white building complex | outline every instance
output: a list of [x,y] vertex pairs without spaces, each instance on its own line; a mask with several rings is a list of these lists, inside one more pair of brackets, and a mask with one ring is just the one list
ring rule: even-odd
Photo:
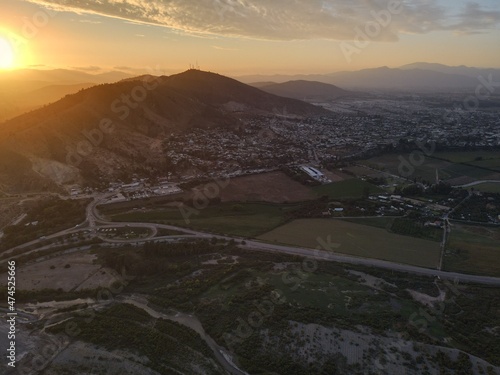
[[312,178],[318,181],[320,181],[324,183],[326,182],[330,182],[322,172],[315,168],[308,166],[301,166],[301,169],[305,172]]

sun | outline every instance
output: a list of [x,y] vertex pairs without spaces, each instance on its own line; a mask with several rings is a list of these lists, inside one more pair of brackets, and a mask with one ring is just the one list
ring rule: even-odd
[[10,43],[5,39],[0,37],[0,69],[10,69],[14,67],[14,53]]

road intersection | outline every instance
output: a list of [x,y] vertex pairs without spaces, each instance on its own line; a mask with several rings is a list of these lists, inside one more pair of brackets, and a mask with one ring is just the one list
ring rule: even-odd
[[[86,209],[86,221],[75,228],[71,228],[24,244],[8,250],[3,253],[4,260],[10,254],[23,255],[28,253],[18,254],[18,250],[30,246],[41,245],[45,242],[70,234],[90,232],[105,242],[111,244],[143,244],[149,241],[168,241],[184,239],[203,239],[216,238],[220,240],[234,241],[243,249],[259,252],[266,251],[300,256],[312,259],[378,268],[388,270],[432,277],[437,277],[463,283],[475,283],[496,286],[500,286],[500,278],[494,277],[456,273],[433,269],[419,267],[376,259],[355,257],[334,252],[329,249],[314,249],[267,243],[253,239],[209,233],[170,225],[139,222],[113,222],[101,216],[97,207],[108,199],[113,194],[95,195],[93,200]],[[99,229],[112,228],[147,228],[152,232],[146,237],[138,239],[111,239],[99,235]],[[174,231],[181,234],[165,236],[157,236],[159,229]],[[55,245],[46,245],[42,248],[49,248]],[[41,249],[29,251],[35,252]]]

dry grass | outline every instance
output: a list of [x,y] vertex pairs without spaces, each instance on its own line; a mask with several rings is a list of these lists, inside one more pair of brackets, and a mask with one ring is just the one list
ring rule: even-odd
[[238,201],[241,202],[269,202],[274,203],[297,202],[315,199],[316,195],[307,187],[293,180],[283,173],[278,171],[255,175],[240,177],[232,179],[227,187],[221,191],[221,201],[226,202]]
[[[33,264],[18,266],[16,278],[18,290],[38,290],[51,289],[55,290],[60,289],[67,291],[89,289],[95,289],[101,286],[109,286],[116,278],[110,271],[106,271],[99,265],[94,263],[95,256],[87,253],[74,253],[60,256]],[[3,285],[7,279],[5,273],[1,279]]]
[[438,266],[440,255],[440,243],[390,233],[383,229],[347,222],[342,220],[322,219],[300,219],[280,227],[259,237],[261,240],[317,249],[321,243],[334,243],[340,245],[332,250],[339,253],[368,258],[375,258],[405,264],[434,268]]

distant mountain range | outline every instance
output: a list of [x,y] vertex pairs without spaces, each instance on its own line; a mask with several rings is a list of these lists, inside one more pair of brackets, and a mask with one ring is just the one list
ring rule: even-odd
[[[237,77],[239,81],[250,84],[267,92],[286,97],[313,101],[330,100],[353,95],[352,91],[387,90],[405,92],[442,92],[474,90],[479,85],[478,76],[487,77],[491,74],[495,82],[500,81],[500,69],[488,69],[459,66],[454,67],[430,63],[414,63],[397,68],[389,68],[385,67],[348,72],[340,72],[328,74],[298,75],[256,75]],[[67,95],[97,84],[110,83],[136,78],[127,73],[116,71],[98,74],[91,74],[76,70],[61,69],[49,70],[25,69],[0,72],[0,122],[56,101]],[[320,83],[338,87],[321,86]]]
[[425,63],[421,62],[419,63],[415,63],[402,66],[400,69],[405,70],[410,70],[415,69],[426,70],[448,74],[460,75],[469,77],[476,78],[481,75],[486,76],[490,74],[496,75],[500,74],[500,69],[491,69],[479,68],[463,66],[449,66],[440,64],[432,63]]
[[92,86],[98,84],[115,82],[131,76],[129,74],[121,72],[111,72],[99,74],[90,74],[75,70],[59,69],[51,70],[21,69],[23,70],[4,71],[0,71],[0,122],[37,108],[60,99],[64,96]]
[[242,82],[250,83],[269,82],[281,83],[300,80],[313,81],[337,85],[345,89],[358,90],[386,90],[408,92],[446,92],[460,90],[473,90],[480,84],[478,80],[479,76],[487,77],[492,74],[495,82],[500,81],[500,69],[486,69],[461,66],[453,67],[438,64],[422,63],[415,63],[397,68],[382,67],[378,68],[318,75],[253,75],[238,77]]
[[333,85],[315,81],[299,80],[295,81],[290,81],[282,83],[266,82],[255,83],[251,85],[262,90],[279,96],[291,98],[307,101],[329,101],[344,97],[350,97],[362,95],[361,94],[345,90]]
[[[208,128],[222,126],[236,127],[242,124],[240,118],[249,114],[266,115],[286,112],[287,116],[319,116],[332,113],[324,109],[298,100],[276,96],[222,75],[194,70],[190,70],[176,75],[159,77],[145,76],[134,79],[128,78],[116,83],[95,86],[66,97],[52,104],[12,119],[0,124],[0,137],[2,156],[0,160],[0,185],[5,191],[10,186],[23,187],[27,189],[42,185],[48,188],[55,184],[64,184],[102,177],[111,180],[133,173],[161,170],[165,157],[163,143],[173,132],[194,127]],[[103,136],[108,132],[111,136]]]
[[5,71],[0,72],[0,82],[39,82],[43,84],[47,83],[66,84],[72,84],[82,82],[89,82],[102,83],[113,82],[130,77],[130,74],[118,71],[113,71],[104,73],[94,74],[83,72],[78,70],[60,69],[45,70],[39,69],[21,69],[17,70]]

